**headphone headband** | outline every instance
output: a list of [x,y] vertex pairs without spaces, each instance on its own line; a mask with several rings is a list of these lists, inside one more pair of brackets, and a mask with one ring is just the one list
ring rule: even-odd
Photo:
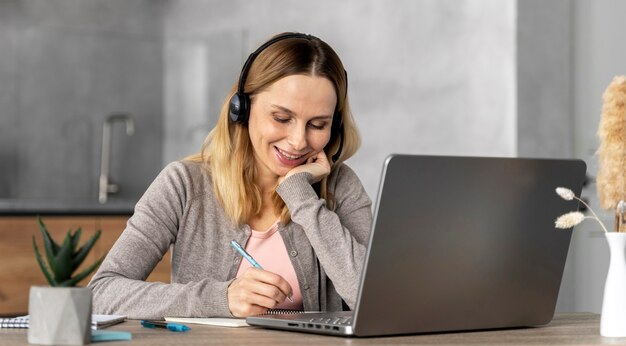
[[288,33],[274,37],[260,46],[253,52],[249,55],[243,66],[241,71],[239,80],[237,94],[244,94],[244,90],[245,82],[251,66],[253,62],[260,53],[267,48],[277,42],[285,39],[294,38],[301,38],[305,39],[310,40],[314,38],[314,36],[308,34],[296,33]]

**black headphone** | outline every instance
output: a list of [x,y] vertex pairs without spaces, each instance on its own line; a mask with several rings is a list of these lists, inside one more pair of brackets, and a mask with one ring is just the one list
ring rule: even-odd
[[[235,123],[247,124],[249,119],[251,105],[250,96],[244,92],[244,87],[249,70],[256,57],[264,50],[273,44],[284,39],[295,38],[301,38],[309,40],[317,39],[314,35],[298,33],[287,33],[275,37],[266,42],[249,55],[243,66],[240,76],[236,93],[231,98],[229,104],[229,116],[231,121]],[[332,157],[332,161],[337,161],[341,153],[343,145],[343,126],[341,113],[337,110],[335,110],[332,121],[331,130],[331,140],[338,133],[341,137],[340,144],[337,152]],[[346,78],[346,95],[347,93],[347,72],[344,70]]]

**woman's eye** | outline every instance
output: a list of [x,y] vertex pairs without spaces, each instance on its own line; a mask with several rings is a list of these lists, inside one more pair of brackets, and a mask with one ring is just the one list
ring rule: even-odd
[[290,119],[288,118],[274,117],[274,120],[279,123],[287,123]]
[[317,130],[321,130],[325,128],[326,127],[326,123],[324,122],[320,123],[310,123],[309,126]]

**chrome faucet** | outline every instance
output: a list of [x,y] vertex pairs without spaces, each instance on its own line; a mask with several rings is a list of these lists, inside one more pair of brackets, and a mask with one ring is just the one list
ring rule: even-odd
[[109,178],[109,173],[111,145],[111,128],[113,123],[117,121],[124,121],[126,126],[126,134],[131,137],[134,133],[135,126],[134,121],[130,115],[125,113],[113,113],[108,116],[103,124],[102,135],[101,164],[101,168],[99,180],[99,192],[98,199],[101,204],[107,203],[108,193],[117,193],[119,190],[119,186],[115,184],[110,183]]

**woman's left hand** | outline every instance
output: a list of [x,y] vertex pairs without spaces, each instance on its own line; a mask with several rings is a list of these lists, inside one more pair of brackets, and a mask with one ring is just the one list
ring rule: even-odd
[[290,176],[297,173],[306,172],[312,174],[313,178],[311,183],[315,183],[321,180],[330,173],[331,167],[327,157],[323,150],[315,155],[308,158],[306,162],[302,165],[296,167],[289,171],[284,177],[279,180],[279,183]]

